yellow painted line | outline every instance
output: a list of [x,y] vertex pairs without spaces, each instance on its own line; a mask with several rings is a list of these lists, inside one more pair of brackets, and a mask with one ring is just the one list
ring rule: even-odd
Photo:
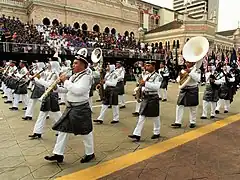
[[150,158],[161,153],[165,152],[169,150],[177,147],[200,137],[239,120],[240,120],[240,113],[226,118],[222,120],[213,123],[199,128],[173,138],[167,140],[137,151],[111,160],[89,168],[71,174],[61,177],[57,178],[57,180],[79,180],[77,179],[88,180],[97,179],[108,175],[112,173],[140,162]]

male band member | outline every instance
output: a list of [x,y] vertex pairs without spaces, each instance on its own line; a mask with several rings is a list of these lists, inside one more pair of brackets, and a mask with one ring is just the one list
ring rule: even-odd
[[124,84],[125,70],[120,61],[117,61],[116,64],[116,70],[115,70],[118,77],[117,87],[119,95],[118,97],[119,101],[120,109],[125,108],[125,102],[124,95],[125,93],[124,88]]
[[[181,90],[179,94],[176,109],[176,118],[175,123],[174,123],[170,126],[177,128],[181,128],[182,120],[184,111],[184,107],[189,107],[190,111],[190,128],[195,128],[196,126],[196,115],[197,107],[199,103],[199,99],[198,81],[199,83],[201,77],[201,73],[199,69],[195,71],[191,71],[193,68],[195,64],[194,62],[190,62],[186,61],[186,68],[185,70],[188,74],[191,79],[190,80],[184,88],[182,89]],[[180,80],[180,74],[177,79],[177,82],[181,81]]]
[[[26,108],[25,116],[21,118],[24,120],[32,120],[33,115],[34,111],[34,108],[36,104],[37,103],[39,98],[41,97],[45,90],[44,86],[33,81],[31,81],[32,83],[32,92],[30,97],[28,101],[27,110]],[[42,62],[37,62],[35,65],[36,68],[34,69],[33,73],[36,74],[40,72],[45,66],[46,65]],[[39,76],[38,78],[43,80],[47,78],[47,73],[46,75],[43,71]]]
[[[58,102],[58,92],[55,90],[52,91],[46,99],[42,101],[40,110],[39,115],[34,127],[33,134],[28,136],[34,139],[37,138],[41,138],[42,132],[43,134],[43,129],[45,125],[45,122],[49,112],[52,112],[53,117],[55,122],[57,122],[60,118],[62,114],[61,115],[60,108]],[[58,77],[60,72],[60,65],[58,61],[50,61],[51,71],[52,71],[51,74],[49,74],[46,81],[42,79],[34,78],[35,82],[40,84],[44,86],[46,89],[50,86],[51,86],[54,81],[57,80]],[[53,60],[57,60],[55,57]]]
[[10,62],[6,62],[5,69],[3,73],[2,82],[2,88],[3,92],[0,94],[3,94],[2,98],[7,98],[7,93],[6,88],[7,90],[6,81],[7,77],[9,73],[10,67],[11,69]]
[[148,77],[147,75],[145,79],[140,82],[140,86],[143,86],[144,91],[144,95],[143,100],[141,103],[139,114],[140,114],[136,128],[134,130],[133,135],[129,135],[128,137],[136,140],[139,141],[141,137],[141,132],[145,121],[145,117],[152,117],[154,118],[153,123],[154,128],[153,129],[153,135],[150,139],[156,139],[160,137],[160,123],[159,100],[158,91],[160,87],[162,79],[160,75],[155,71],[155,67],[156,63],[155,61],[148,61],[145,66],[147,71],[149,72]]
[[81,159],[81,163],[89,162],[91,160],[95,157],[94,153],[93,130],[91,111],[88,100],[89,100],[89,93],[91,86],[91,76],[87,70],[88,64],[87,60],[82,56],[78,55],[73,63],[73,67],[74,75],[71,76],[69,80],[67,80],[67,77],[63,75],[60,76],[60,79],[64,84],[63,88],[58,87],[59,91],[67,91],[66,103],[67,107],[59,121],[53,126],[53,130],[59,131],[59,132],[53,152],[54,156],[46,156],[45,159],[51,161],[63,162],[64,157],[64,153],[66,144],[68,139],[69,133],[73,133],[75,135],[83,135],[83,143],[85,147],[85,156]]
[[[71,60],[66,60],[65,59],[64,64],[61,68],[61,73],[66,72],[70,67],[71,69]],[[60,101],[59,105],[65,105],[66,97],[66,93],[59,93]],[[69,78],[72,74],[70,73],[68,74]]]
[[230,108],[230,104],[233,100],[232,84],[235,80],[235,77],[233,73],[229,73],[230,71],[230,66],[226,65],[224,66],[223,67],[224,81],[221,85],[219,91],[219,99],[217,103],[217,106],[215,110],[216,114],[219,114],[220,109],[222,104],[224,103],[224,113],[228,113]]
[[13,95],[12,93],[13,89],[13,85],[15,88],[15,85],[13,81],[12,82],[13,77],[17,71],[17,67],[15,66],[16,62],[14,61],[10,61],[10,70],[8,72],[8,76],[6,82],[6,88],[7,86],[6,90],[7,100],[3,102],[9,104],[13,102]]
[[[162,100],[162,103],[163,102],[167,101],[167,89],[169,77],[169,71],[166,65],[165,66],[165,61],[162,61],[160,64],[159,74],[162,76],[163,80],[162,80],[160,88],[158,92],[160,100]],[[161,96],[161,91],[163,92],[163,96],[162,95]],[[161,98],[163,97],[164,98],[163,99]]]
[[19,83],[18,81],[17,86],[14,92],[13,96],[14,96],[13,106],[8,109],[13,110],[18,110],[18,106],[20,99],[20,95],[22,95],[22,98],[24,106],[23,110],[25,110],[27,109],[28,99],[27,85],[23,86],[20,86],[20,84],[24,83],[27,78],[27,76],[28,70],[26,66],[27,62],[25,61],[20,61],[20,63],[19,65],[21,69],[15,76],[19,78],[16,80],[22,79]]
[[215,118],[215,110],[217,102],[219,98],[218,94],[220,85],[224,82],[224,77],[222,73],[214,70],[215,68],[216,67],[211,64],[209,64],[208,67],[208,72],[205,74],[206,80],[205,79],[206,84],[206,88],[203,97],[203,110],[202,114],[201,119],[207,119],[207,110],[209,103],[211,106],[211,114],[210,119]]
[[92,112],[93,112],[92,105],[93,104],[92,101],[94,89],[94,81],[93,72],[91,68],[91,64],[89,62],[87,70],[88,72],[89,75],[90,73],[91,81],[91,87],[89,93],[89,105]]
[[[136,100],[135,112],[131,114],[134,116],[137,117],[139,116],[139,113],[141,102],[137,102]],[[145,70],[145,65],[144,68],[143,67],[142,72],[140,76],[139,75],[139,80],[142,79],[146,79],[149,73],[149,72]],[[139,83],[138,81],[138,87],[137,87],[134,89],[135,95],[138,90],[140,81]]]
[[[101,70],[98,63],[93,63],[93,66],[91,68],[93,75],[93,79],[94,77],[93,81],[94,83],[92,87],[95,92],[96,88],[96,85],[100,83],[100,70]],[[101,102],[102,101],[100,96],[99,96],[100,98],[95,101],[97,102]],[[99,93],[97,94],[99,95]]]
[[108,108],[109,105],[112,105],[113,111],[113,121],[110,122],[113,124],[118,123],[119,121],[119,115],[118,96],[118,90],[117,92],[116,87],[118,80],[118,76],[116,73],[115,69],[115,65],[109,65],[107,66],[107,70],[108,72],[106,74],[103,82],[101,82],[104,86],[104,99],[102,103],[102,106],[99,117],[95,120],[93,121],[102,124],[103,122],[105,113]]

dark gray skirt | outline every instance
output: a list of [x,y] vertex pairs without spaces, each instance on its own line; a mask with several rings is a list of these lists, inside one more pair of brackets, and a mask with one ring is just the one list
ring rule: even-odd
[[117,92],[116,87],[106,87],[106,89],[104,91],[104,95],[103,104],[106,105],[118,105],[118,90]]
[[180,90],[182,91],[180,91],[177,103],[177,105],[182,105],[186,107],[197,106],[199,103],[199,91],[198,87],[186,87],[182,89]]
[[57,92],[51,92],[49,96],[41,103],[40,111],[46,112],[47,111],[55,112],[60,111],[59,102],[58,104],[59,97]]
[[163,78],[163,82],[162,80],[160,88],[163,89],[167,89],[168,83],[168,78]]
[[39,84],[35,84],[31,95],[30,98],[33,99],[37,99],[41,97],[45,91],[45,87]]
[[221,99],[228,100],[232,100],[233,99],[233,95],[232,91],[233,89],[225,83],[223,84],[222,84],[219,90],[219,98]]
[[17,86],[14,92],[16,94],[27,94],[27,89],[28,85],[26,84],[22,86],[19,86],[25,82],[26,81],[20,81],[17,85]]
[[122,95],[125,94],[124,87],[124,81],[121,81],[117,83],[116,88],[117,86],[118,95]]
[[62,117],[56,122],[52,128],[54,130],[67,133],[72,133],[75,135],[86,135],[93,131],[92,118],[92,113],[90,108],[89,103],[85,103],[85,104],[77,106],[71,107],[67,107],[62,115]]
[[159,96],[157,95],[146,95],[141,103],[140,107],[139,114],[147,117],[155,117],[159,116],[160,112],[159,111],[160,106],[159,101]]
[[216,89],[211,85],[207,84],[206,87],[205,92],[204,90],[203,100],[207,101],[208,102],[217,102],[219,100],[218,89]]

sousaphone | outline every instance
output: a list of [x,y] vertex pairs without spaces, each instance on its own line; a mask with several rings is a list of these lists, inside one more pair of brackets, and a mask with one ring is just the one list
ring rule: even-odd
[[77,55],[80,55],[85,57],[86,58],[87,58],[88,52],[89,51],[85,48],[81,48],[77,53]]
[[100,62],[101,63],[103,59],[102,50],[101,48],[95,48],[92,53],[91,55],[91,59],[93,63],[97,63]]
[[[209,44],[208,40],[205,37],[199,36],[191,38],[185,45],[184,45],[182,53],[185,60],[189,62],[195,62],[195,64],[192,70],[190,71],[195,71],[199,69],[201,67],[203,60],[203,58],[207,53],[209,49]],[[184,70],[183,69],[180,73],[180,77],[179,86],[180,89],[184,88],[190,80],[191,78],[188,73]]]

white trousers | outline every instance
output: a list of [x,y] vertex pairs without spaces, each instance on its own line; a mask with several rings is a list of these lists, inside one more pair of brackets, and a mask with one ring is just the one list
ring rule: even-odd
[[[119,106],[118,105],[116,106],[117,105],[112,105],[113,115],[113,121],[119,121]],[[107,109],[108,109],[108,105],[103,105],[102,103],[102,106],[99,117],[96,119],[104,121],[102,120],[104,120],[104,116]]]
[[[41,134],[43,133],[43,129],[45,125],[47,116],[48,116],[49,111],[45,112],[41,111],[40,110],[39,115],[34,127],[33,133]],[[57,122],[60,118],[62,115],[63,114],[59,111],[57,112],[50,112],[50,114],[53,118],[55,123],[56,122]]]
[[2,82],[2,89],[4,94],[3,95],[3,96],[7,96],[7,89],[6,85]]
[[167,99],[167,89],[159,89],[158,92],[159,98]]
[[34,108],[36,104],[38,101],[37,99],[32,99],[30,98],[28,102],[27,109],[25,113],[25,117],[28,116],[29,117],[33,117]]
[[[141,136],[141,134],[144,124],[146,117],[141,115],[140,115],[138,120],[136,128],[134,130],[133,135]],[[160,133],[160,116],[155,117],[151,118],[153,119],[153,134],[155,135],[159,135]]]
[[[182,124],[182,120],[184,111],[184,106],[182,105],[177,105],[176,110],[176,118],[175,123],[180,124]],[[193,107],[189,107],[190,112],[189,117],[190,124],[195,124],[196,122],[196,118],[197,106],[191,106]]]
[[215,102],[208,102],[204,100],[203,101],[203,108],[202,117],[207,117],[208,107],[209,103],[211,106],[211,116],[215,116],[216,115],[215,112],[216,107],[217,103]]
[[[67,142],[69,135],[69,133],[59,132],[56,142],[53,152],[53,154],[62,155],[64,155],[64,153]],[[83,143],[85,148],[85,154],[88,155],[92,155],[94,153],[94,149],[93,134],[91,131],[88,135],[82,135],[83,139]]]
[[13,90],[9,88],[6,89],[7,101],[13,101],[13,93],[12,95]]
[[4,87],[5,85],[3,81],[1,83],[1,88],[0,89],[3,90],[4,90]]
[[135,112],[139,113],[141,103],[136,102]]
[[66,101],[66,93],[59,93],[60,101],[60,103],[65,103]]
[[219,99],[217,103],[217,105],[216,110],[219,111],[222,105],[223,103],[224,105],[224,109],[225,111],[229,111],[230,107],[230,100]]
[[28,103],[28,94],[24,94],[20,95],[21,94],[15,94],[14,92],[13,96],[14,98],[13,103],[13,107],[19,108],[18,107],[20,99],[21,96],[22,98],[22,100],[24,107],[27,107]]
[[93,100],[91,99],[94,97],[89,97],[89,101],[88,99],[89,103],[89,104],[91,111],[93,111],[93,107],[92,109],[93,104]]
[[121,106],[125,106],[125,100],[124,95],[118,95],[118,99],[120,107]]

